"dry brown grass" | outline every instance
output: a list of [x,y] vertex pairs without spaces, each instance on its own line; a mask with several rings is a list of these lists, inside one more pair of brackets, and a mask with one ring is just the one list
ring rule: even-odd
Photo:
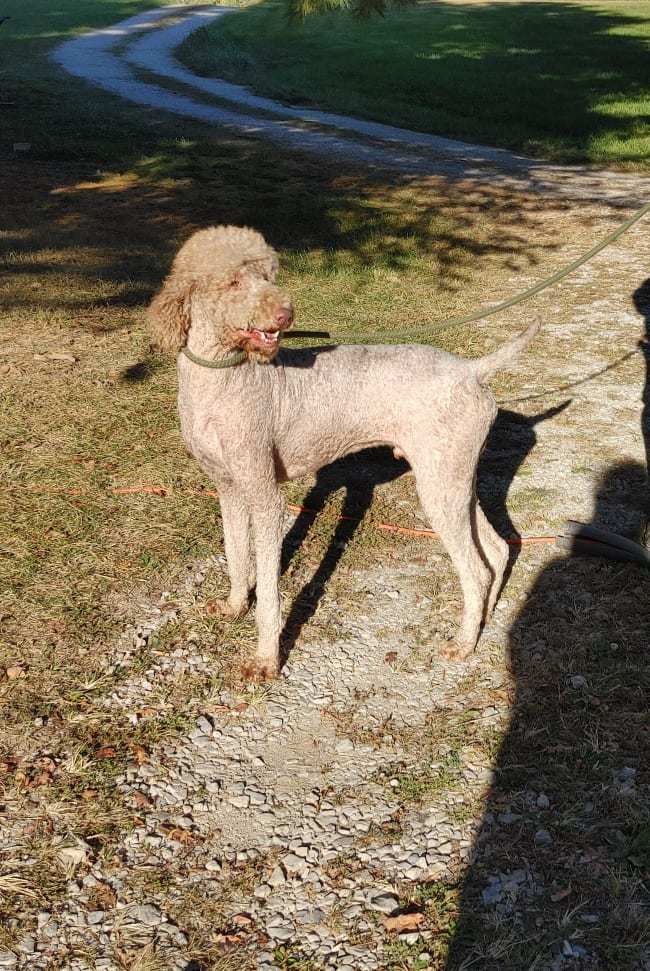
[[[135,655],[135,670],[146,670],[156,650],[165,651],[193,631],[202,649],[214,652],[212,676],[185,676],[157,686],[152,699],[160,713],[133,729],[122,713],[101,703],[130,672],[107,672],[104,663],[118,636],[164,588],[177,590],[188,566],[221,548],[218,503],[199,492],[207,483],[184,452],[176,424],[174,364],[150,356],[142,324],[143,308],[162,278],[177,244],[198,226],[221,221],[256,224],[282,252],[284,283],[295,297],[301,324],[346,331],[351,323],[398,340],[399,332],[476,305],[495,292],[506,295],[519,289],[520,276],[557,268],[562,258],[556,239],[587,232],[587,216],[578,220],[561,205],[510,198],[500,189],[397,183],[353,173],[344,176],[302,159],[269,159],[260,145],[189,132],[185,142],[147,142],[141,153],[102,171],[70,162],[3,164],[5,199],[2,232],[3,306],[0,312],[1,438],[4,462],[0,477],[0,702],[4,728],[0,741],[0,771],[6,790],[3,818],[24,850],[2,861],[0,917],[19,917],[25,926],[43,899],[54,905],[65,893],[65,875],[53,858],[52,843],[62,836],[88,839],[108,871],[117,836],[133,825],[135,811],[115,794],[115,777],[125,768],[133,742],[149,747],[185,731],[192,716],[225,680],[237,683],[236,659],[255,642],[252,617],[228,629],[204,611],[204,601],[222,592],[223,577],[210,575],[199,598],[184,604],[181,620]],[[288,600],[318,601],[318,589],[305,588],[326,555],[325,580],[341,603],[355,609],[345,581],[347,571],[396,556],[429,555],[431,547],[375,532],[367,523],[337,534],[338,548],[330,546],[349,483],[348,513],[369,514],[363,462],[345,481],[340,476],[321,482],[326,509],[306,530],[283,585]],[[408,525],[419,524],[412,478],[404,477],[377,485],[370,516]],[[439,344],[476,355],[519,324],[515,314],[486,326],[441,334]],[[456,592],[451,572],[441,569],[428,581],[434,612],[451,626]],[[548,494],[534,484],[519,504],[540,525],[548,513]],[[328,621],[316,612],[304,634],[328,635]],[[197,936],[195,944],[217,967],[222,959],[210,942]],[[298,482],[287,489],[289,499],[300,503],[311,484]],[[518,377],[503,377],[500,391],[517,394]],[[165,493],[116,491],[155,485]],[[149,964],[157,958],[145,953],[124,959]],[[553,239],[543,241],[548,218],[553,218]],[[110,759],[96,757],[106,744],[116,751]],[[19,668],[20,676],[5,676],[6,668]],[[35,859],[27,875],[22,863]]]

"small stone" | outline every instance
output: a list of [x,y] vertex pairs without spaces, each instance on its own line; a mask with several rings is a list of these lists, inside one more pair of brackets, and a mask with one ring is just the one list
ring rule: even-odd
[[537,798],[536,803],[537,807],[544,810],[549,808],[550,804],[550,801],[547,795],[543,793],[540,793]]
[[573,688],[578,689],[587,688],[587,682],[586,678],[581,675],[575,675],[570,678],[570,682]]
[[284,872],[278,864],[274,869],[268,879],[267,883],[273,888],[281,886],[286,882],[286,878]]
[[89,925],[95,925],[103,922],[106,914],[102,911],[91,911],[86,914],[86,920]]
[[518,820],[521,817],[517,814],[515,814],[510,811],[506,811],[498,814],[497,819],[498,822],[504,825],[510,825]]
[[291,927],[282,925],[275,927],[267,927],[267,931],[270,937],[276,940],[283,942],[289,941],[293,936],[293,931]]
[[383,892],[370,897],[369,902],[369,906],[373,909],[390,916],[398,911],[399,907],[399,902],[397,897],[391,893]]
[[228,799],[229,804],[239,809],[247,809],[250,803],[250,799],[248,795],[242,795],[240,796],[233,796]]
[[541,846],[548,845],[552,844],[553,840],[551,835],[548,830],[540,829],[535,834],[534,838],[536,844]]
[[90,847],[81,841],[79,843],[71,846],[64,846],[57,849],[56,855],[61,864],[67,868],[74,869],[82,863],[86,861]]
[[295,916],[298,921],[303,924],[318,924],[324,921],[325,917],[324,911],[317,907],[313,907],[297,911]]
[[150,926],[154,926],[163,922],[164,918],[159,908],[151,904],[135,905],[129,912],[129,916],[134,920],[140,923]]
[[207,862],[204,868],[210,872],[218,873],[223,869],[221,864],[218,860],[214,859]]
[[285,869],[290,872],[296,872],[302,870],[306,867],[306,861],[292,852],[283,858],[282,862]]

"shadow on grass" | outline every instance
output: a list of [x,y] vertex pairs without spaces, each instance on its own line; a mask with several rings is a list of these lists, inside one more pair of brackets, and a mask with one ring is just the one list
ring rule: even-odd
[[[639,314],[643,317],[645,326],[645,338],[638,343],[644,357],[646,374],[642,398],[643,404],[641,423],[641,430],[643,438],[646,457],[646,468],[650,475],[650,278],[645,280],[633,294],[634,305]],[[648,541],[648,531],[650,523],[650,487],[646,498],[645,513],[646,521],[644,533],[644,540]]]
[[496,188],[473,189],[440,181],[434,186],[419,186],[410,178],[351,171],[345,178],[312,159],[285,159],[268,166],[266,146],[239,141],[198,140],[165,148],[156,155],[127,161],[120,174],[62,181],[54,166],[51,175],[39,168],[32,174],[28,163],[7,167],[6,180],[12,188],[4,214],[5,235],[0,246],[0,263],[5,280],[4,307],[81,311],[96,308],[135,308],[148,301],[166,273],[176,249],[193,230],[215,223],[253,225],[282,253],[286,267],[326,278],[340,275],[368,280],[377,272],[404,272],[419,266],[434,296],[462,292],[486,263],[516,271],[527,270],[556,249],[557,240],[545,238],[543,222],[550,212],[566,210],[566,201],[522,197],[517,200]]
[[[496,760],[494,777],[474,847],[474,859],[463,881],[459,917],[447,964],[448,971],[474,966],[490,971],[519,971],[523,968],[641,968],[648,955],[647,889],[642,882],[649,864],[650,818],[647,801],[649,738],[646,712],[650,665],[647,656],[647,633],[650,622],[650,575],[641,568],[594,559],[561,557],[545,566],[510,631],[510,664],[515,694],[509,728]],[[643,527],[646,496],[646,472],[639,463],[625,462],[611,468],[600,482],[594,520],[637,539]]]

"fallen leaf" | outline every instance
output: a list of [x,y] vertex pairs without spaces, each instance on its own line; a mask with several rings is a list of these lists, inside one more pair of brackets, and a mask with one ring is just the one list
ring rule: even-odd
[[132,744],[131,747],[133,754],[134,759],[138,765],[142,765],[149,760],[149,756],[146,750],[143,746],[136,744]]
[[213,936],[214,943],[239,944],[244,943],[244,937],[240,934],[228,934],[218,933]]
[[187,830],[177,827],[164,830],[166,836],[170,839],[185,845],[193,845],[196,841],[196,837]]
[[253,925],[253,920],[246,914],[242,913],[234,916],[232,919],[233,924],[239,927],[249,927]]
[[99,792],[95,789],[89,788],[82,791],[81,795],[83,800],[88,801],[93,801],[97,796]]
[[412,912],[398,915],[394,917],[388,917],[384,918],[384,925],[386,930],[398,933],[405,931],[412,931],[417,929],[421,925],[425,918],[423,913],[419,912]]
[[93,899],[100,909],[105,911],[112,910],[115,906],[117,899],[116,895],[112,888],[106,884],[99,882],[95,887],[93,893]]
[[398,658],[398,654],[394,650],[386,653],[384,658],[384,662],[391,665],[396,662]]
[[135,805],[139,808],[144,809],[150,808],[153,804],[152,800],[143,793],[136,791],[134,794],[134,801]]
[[102,760],[103,759],[111,759],[116,757],[117,753],[116,749],[110,745],[105,745],[96,750],[95,754],[95,758]]
[[24,667],[18,664],[19,665],[13,665],[7,668],[6,669],[6,676],[9,680],[13,680],[26,677],[26,673]]

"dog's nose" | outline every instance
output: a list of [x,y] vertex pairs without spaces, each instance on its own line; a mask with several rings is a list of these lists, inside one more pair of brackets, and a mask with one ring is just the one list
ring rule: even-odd
[[276,322],[280,328],[288,327],[292,321],[293,317],[293,312],[291,308],[284,307],[277,310],[275,318]]

